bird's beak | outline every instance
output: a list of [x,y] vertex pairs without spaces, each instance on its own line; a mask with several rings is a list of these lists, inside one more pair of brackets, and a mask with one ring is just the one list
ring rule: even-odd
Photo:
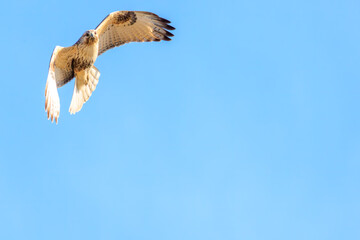
[[90,33],[90,34],[93,39],[95,36],[93,32]]

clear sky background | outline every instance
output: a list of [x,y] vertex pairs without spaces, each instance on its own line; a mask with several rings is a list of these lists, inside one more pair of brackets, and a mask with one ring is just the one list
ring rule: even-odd
[[[241,239],[308,239],[360,239],[360,72],[360,2],[355,0],[321,1],[256,0],[252,1],[149,1],[41,1],[2,1],[0,5],[1,36],[0,141],[0,239],[54,240],[73,239],[152,239],[156,240]],[[102,73],[97,89],[78,114],[71,116],[68,112],[74,81],[60,89],[61,111],[58,126],[47,120],[44,108],[44,91],[50,57],[55,45],[69,46],[75,43],[85,30],[95,28],[107,14],[117,10],[141,10],[153,12],[172,21],[175,36],[171,42],[149,43],[131,43],[109,51],[99,57],[95,64]]]

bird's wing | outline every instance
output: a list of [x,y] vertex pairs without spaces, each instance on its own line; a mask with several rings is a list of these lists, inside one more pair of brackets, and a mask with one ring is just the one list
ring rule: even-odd
[[51,121],[55,120],[57,124],[60,111],[60,102],[57,89],[65,84],[71,80],[74,76],[72,68],[72,60],[76,52],[76,47],[71,47],[63,48],[65,47],[56,46],[54,50],[50,61],[49,68],[48,76],[46,84],[45,93],[45,110],[48,115],[48,119],[51,118]]
[[96,30],[99,37],[99,50],[98,55],[100,55],[107,50],[129,42],[138,42],[161,41],[161,40],[170,41],[170,37],[175,36],[166,30],[174,30],[175,28],[167,24],[171,22],[150,12],[132,11],[118,11],[110,14],[97,26]]

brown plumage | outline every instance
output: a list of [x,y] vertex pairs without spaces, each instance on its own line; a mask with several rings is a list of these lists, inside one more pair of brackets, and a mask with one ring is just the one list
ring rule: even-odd
[[131,42],[138,42],[161,41],[161,40],[170,41],[174,35],[168,31],[176,29],[168,24],[171,22],[150,12],[130,11],[118,11],[110,14],[93,30],[86,31],[74,45],[69,47],[64,47],[56,46],[53,52],[50,62],[49,71],[45,92],[45,109],[48,115],[48,119],[55,120],[57,124],[60,111],[60,102],[57,89],[76,77],[73,95],[69,110],[71,114],[75,114],[76,112],[80,111],[84,103],[88,100],[95,89],[99,79],[100,73],[94,65],[97,57],[109,49]]

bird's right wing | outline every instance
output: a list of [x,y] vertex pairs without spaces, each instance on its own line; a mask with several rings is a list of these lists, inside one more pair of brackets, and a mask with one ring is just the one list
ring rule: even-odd
[[76,51],[76,47],[73,46],[65,48],[64,47],[56,46],[54,50],[50,61],[49,68],[48,76],[46,84],[45,93],[45,110],[47,113],[49,120],[51,117],[51,121],[55,120],[57,123],[60,112],[60,102],[58,93],[57,88],[61,87],[72,79],[74,75],[72,68],[72,60],[75,55]]
[[110,49],[123,44],[131,42],[139,42],[162,41],[160,40],[170,41],[174,35],[166,30],[174,30],[175,28],[169,25],[171,22],[150,12],[134,11],[118,11],[110,14],[97,26],[96,30],[99,37],[99,47],[98,56]]

